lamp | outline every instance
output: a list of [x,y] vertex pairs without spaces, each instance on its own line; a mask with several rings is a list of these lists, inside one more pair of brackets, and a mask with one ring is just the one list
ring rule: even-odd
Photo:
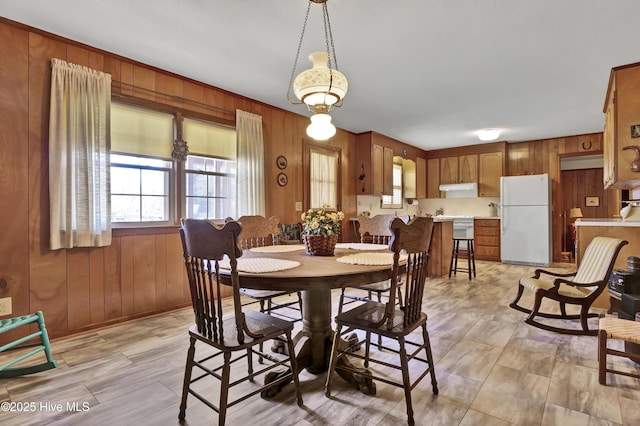
[[490,128],[489,129],[485,129],[478,131],[477,135],[481,141],[492,141],[498,139],[500,136],[500,129]]
[[[343,99],[347,92],[348,84],[346,77],[338,69],[329,16],[326,4],[327,0],[309,0],[305,18],[291,75],[287,96],[288,101],[292,104],[306,104],[308,110],[314,114],[311,118],[311,123],[307,128],[307,135],[316,140],[326,140],[336,134],[336,128],[332,123],[329,114],[333,106],[340,107]],[[317,3],[322,5],[326,46],[326,51],[318,51],[310,53],[309,58],[313,65],[311,69],[303,71],[294,78],[298,60],[312,3]],[[290,93],[292,89],[299,102],[292,100]],[[335,69],[331,67],[335,64]]]
[[582,208],[575,207],[577,208],[571,208],[569,213],[569,217],[572,218],[582,218],[583,216],[581,209]]
[[[573,238],[573,231],[571,236],[574,247],[572,251],[570,252],[567,251],[567,239],[566,241],[567,235],[567,213],[565,210],[563,213],[563,249],[562,253],[563,257],[568,257],[570,261],[574,255],[575,247],[575,242]],[[569,209],[569,218],[582,218],[583,216],[581,209],[582,208],[577,207]]]

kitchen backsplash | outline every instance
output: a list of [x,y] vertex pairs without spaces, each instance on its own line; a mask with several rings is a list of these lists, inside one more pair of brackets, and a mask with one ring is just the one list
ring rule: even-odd
[[443,214],[448,215],[490,216],[491,210],[489,204],[494,202],[497,206],[501,200],[497,197],[470,198],[448,199],[422,199],[415,201],[410,206],[405,199],[402,209],[380,209],[380,197],[360,195],[357,198],[357,213],[361,215],[363,211],[368,211],[372,216],[376,215],[397,213],[397,215],[423,215],[430,214],[435,215],[437,209],[443,209]]

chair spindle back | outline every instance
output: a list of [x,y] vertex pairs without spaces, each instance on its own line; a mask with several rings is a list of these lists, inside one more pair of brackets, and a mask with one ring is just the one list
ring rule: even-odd
[[[428,273],[428,262],[433,226],[433,218],[418,217],[406,224],[399,218],[394,219],[389,228],[393,233],[393,237],[389,244],[390,249],[394,252],[394,259],[390,295],[390,299],[387,304],[388,326],[390,327],[393,322],[393,314],[395,307],[394,295],[401,275],[406,286],[403,305],[404,309],[404,325],[412,324],[419,319],[422,311],[422,302],[425,284]],[[407,253],[406,271],[400,275],[400,256],[401,252]]]
[[242,255],[242,250],[237,243],[238,237],[242,231],[242,226],[237,222],[229,222],[221,227],[217,226],[206,220],[190,219],[183,219],[180,232],[183,246],[185,263],[195,318],[195,322],[200,333],[215,341],[220,341],[224,339],[222,302],[220,296],[221,286],[219,270],[219,263],[225,255],[229,258],[231,273],[231,279],[238,341],[243,341],[244,320],[242,315],[239,291],[239,280],[237,270],[237,258]]

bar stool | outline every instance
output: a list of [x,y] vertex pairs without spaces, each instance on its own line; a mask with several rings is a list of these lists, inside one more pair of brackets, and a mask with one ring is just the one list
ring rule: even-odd
[[[476,277],[476,273],[474,249],[474,238],[463,238],[453,237],[453,241],[450,265],[449,274],[449,278],[451,278],[452,272],[455,276],[457,271],[468,272],[469,280],[472,280],[472,273],[474,278]],[[467,268],[458,267],[458,261],[459,257],[466,258],[467,260]],[[460,243],[462,242],[466,243],[466,249],[460,249]]]

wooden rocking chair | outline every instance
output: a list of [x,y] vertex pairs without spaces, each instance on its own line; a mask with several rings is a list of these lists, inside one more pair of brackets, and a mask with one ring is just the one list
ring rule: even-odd
[[[530,314],[524,322],[539,328],[564,334],[581,335],[597,335],[598,330],[589,330],[587,319],[600,316],[595,313],[589,313],[590,307],[607,286],[608,280],[620,250],[628,241],[604,237],[595,237],[585,251],[584,257],[576,272],[564,274],[548,271],[541,269],[536,269],[533,277],[520,277],[517,295],[509,307]],[[561,328],[536,321],[537,315],[544,318],[580,320],[582,329]],[[561,314],[539,312],[542,301],[546,298],[558,301]],[[534,304],[531,310],[518,305],[524,289],[532,290],[535,295]],[[580,305],[580,313],[568,315],[566,311],[566,304]],[[552,281],[540,280],[541,274],[557,277]]]
[[[0,348],[0,353],[28,348],[36,348],[0,366],[0,378],[9,378],[46,371],[57,367],[57,363],[52,357],[51,349],[42,311],[35,312],[37,313],[16,317],[0,320],[0,334],[5,333],[23,326],[29,327],[36,322],[38,326],[38,331],[29,334],[5,345]],[[12,366],[26,359],[43,351],[46,357],[46,361],[26,366],[17,366],[12,368]],[[38,338],[37,342],[33,341]]]

